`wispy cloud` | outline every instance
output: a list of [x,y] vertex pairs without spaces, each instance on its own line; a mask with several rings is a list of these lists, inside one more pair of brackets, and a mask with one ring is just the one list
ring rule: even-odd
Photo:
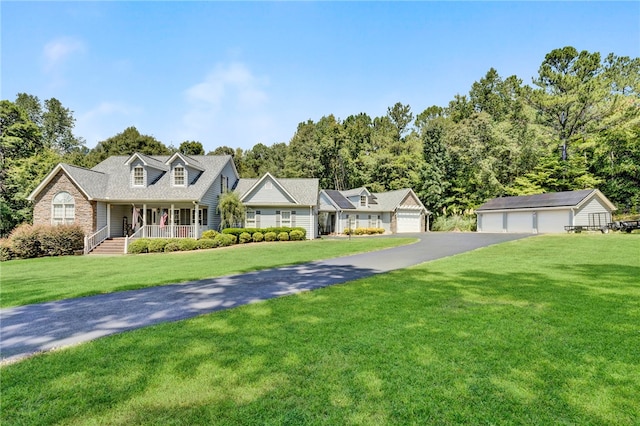
[[267,109],[269,97],[266,91],[268,79],[255,76],[245,64],[237,62],[218,65],[200,82],[184,91],[188,109],[183,116],[183,126],[182,133],[179,137],[183,140],[191,139],[199,140],[205,144],[238,146],[251,145],[271,136],[273,129],[273,121]]
[[67,59],[76,53],[82,53],[86,51],[86,44],[81,40],[70,37],[60,37],[49,42],[45,45],[43,50],[44,64],[45,71],[50,71],[54,70],[66,62]]

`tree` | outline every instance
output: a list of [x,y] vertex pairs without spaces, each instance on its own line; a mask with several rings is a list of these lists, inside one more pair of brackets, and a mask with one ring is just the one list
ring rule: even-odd
[[195,141],[185,141],[180,144],[178,151],[183,154],[188,155],[204,155],[205,153],[202,143]]
[[122,132],[112,137],[98,143],[89,153],[87,163],[92,166],[104,160],[110,156],[117,155],[130,155],[136,152],[149,155],[168,155],[172,152],[166,146],[152,136],[142,134],[134,127],[129,127]]
[[396,130],[396,140],[401,140],[403,135],[408,129],[409,124],[413,121],[413,114],[411,113],[411,109],[409,105],[404,105],[398,101],[394,106],[387,109],[387,115],[389,119],[394,126]]
[[54,150],[60,154],[65,154],[78,147],[83,145],[84,141],[74,136],[72,131],[75,124],[75,119],[71,110],[62,106],[61,102],[55,98],[52,98],[44,101],[45,108],[42,117],[42,133],[45,146]]
[[214,150],[209,152],[207,155],[229,155],[234,156],[235,154],[236,153],[234,149],[228,146],[219,146]]
[[232,192],[226,192],[221,195],[219,199],[217,210],[221,217],[220,229],[236,226],[242,222],[243,222],[245,215],[245,208],[236,193]]
[[16,98],[15,103],[21,108],[25,111],[30,121],[39,127],[43,126],[42,125],[43,115],[42,106],[40,101],[38,97],[29,94],[23,93],[19,93]]

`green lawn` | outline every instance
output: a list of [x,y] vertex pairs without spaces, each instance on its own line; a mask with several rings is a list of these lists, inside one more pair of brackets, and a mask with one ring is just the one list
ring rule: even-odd
[[413,238],[383,238],[367,237],[363,238],[332,240],[319,240],[283,243],[258,243],[211,250],[120,256],[69,256],[10,261],[1,263],[0,307],[17,306],[47,301],[149,287],[163,284],[181,282],[251,271],[324,259],[362,252],[377,250],[415,242]]
[[25,360],[2,368],[0,424],[178,424],[262,425],[267,424],[433,424],[640,425],[640,238],[634,235],[565,235],[535,237],[493,246],[400,271],[169,324],[134,331]]

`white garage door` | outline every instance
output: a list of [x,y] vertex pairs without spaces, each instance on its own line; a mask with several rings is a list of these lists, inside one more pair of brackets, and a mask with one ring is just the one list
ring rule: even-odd
[[533,232],[533,219],[532,212],[509,212],[507,218],[507,232],[516,233],[529,233]]
[[480,232],[485,232],[492,233],[503,232],[503,213],[483,213],[479,215],[479,222],[478,224]]
[[402,233],[421,232],[421,215],[420,211],[406,210],[398,210],[397,215],[397,233]]
[[561,233],[565,232],[564,227],[566,225],[570,225],[570,211],[566,210],[562,210],[558,211],[544,211],[538,212],[537,222],[538,220],[538,233]]

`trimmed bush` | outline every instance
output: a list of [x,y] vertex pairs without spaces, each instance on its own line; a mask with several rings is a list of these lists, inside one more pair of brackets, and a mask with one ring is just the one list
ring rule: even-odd
[[148,245],[150,240],[145,238],[140,238],[132,241],[128,244],[128,253],[131,254],[135,254],[148,253]]
[[216,236],[214,240],[217,244],[218,247],[223,247],[230,246],[236,243],[236,239],[235,235],[227,234],[222,233]]
[[198,240],[198,241],[197,245],[198,249],[209,249],[218,247],[217,242],[212,239],[206,238],[205,238]]
[[348,235],[350,235],[354,233],[354,230],[350,228],[348,228],[343,231],[343,234]]
[[151,239],[148,244],[148,252],[151,253],[155,253],[164,252],[165,246],[169,243],[169,239],[160,238],[156,238],[158,239]]
[[181,251],[181,249],[180,245],[177,241],[173,240],[171,240],[165,245],[164,250],[166,252],[172,252]]
[[354,234],[357,235],[363,235],[367,234],[367,229],[365,228],[357,228],[354,230]]
[[268,242],[271,242],[276,241],[277,237],[277,234],[274,232],[266,232],[264,235],[264,240]]
[[13,259],[15,255],[14,254],[12,247],[11,241],[9,239],[5,238],[6,239],[0,239],[0,261],[7,261]]
[[248,243],[252,242],[252,236],[248,232],[244,232],[240,234],[239,238],[239,242],[242,244]]
[[41,256],[42,254],[41,246],[39,237],[40,227],[35,227],[29,224],[22,224],[12,231],[9,237],[11,241],[13,251],[16,257],[21,258],[32,258]]
[[304,233],[299,230],[295,229],[289,233],[289,236],[290,240],[295,241],[300,241],[305,239],[305,237]]
[[277,237],[278,240],[281,241],[289,241],[289,234],[286,232],[280,232]]
[[256,231],[252,236],[253,241],[256,242],[260,242],[264,241],[264,235],[262,232]]
[[179,240],[179,245],[182,251],[188,251],[197,249],[197,242],[195,239],[189,238],[184,238]]
[[207,230],[202,233],[201,239],[214,239],[216,235],[220,234],[217,231],[213,230]]
[[43,255],[50,256],[72,255],[78,252],[83,252],[84,246],[84,231],[79,225],[61,225],[59,226],[42,226],[38,233],[40,241],[40,249]]

